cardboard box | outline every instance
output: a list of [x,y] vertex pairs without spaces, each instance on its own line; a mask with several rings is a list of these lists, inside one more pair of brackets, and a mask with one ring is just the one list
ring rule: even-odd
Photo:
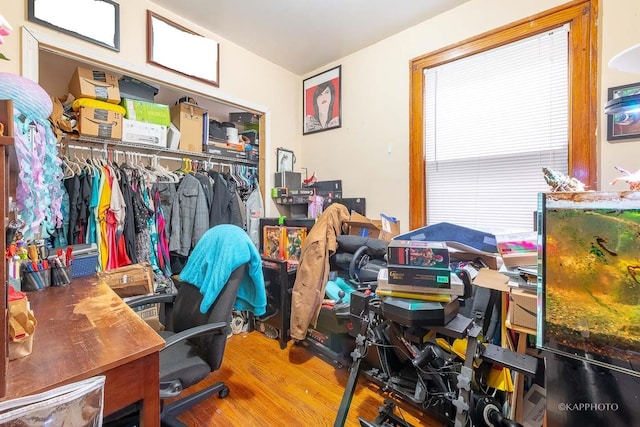
[[447,290],[450,286],[450,278],[451,272],[449,268],[415,267],[417,266],[387,264],[388,274],[388,280],[389,284],[408,285],[434,287]]
[[168,105],[145,101],[127,98],[122,98],[120,105],[125,108],[125,117],[126,119],[154,124],[166,127],[170,127],[171,121],[170,111]]
[[396,240],[394,239],[389,242],[387,249],[387,262],[391,264],[442,268],[449,268],[449,251],[445,242]]
[[180,132],[179,150],[197,152],[202,152],[203,145],[204,113],[203,109],[194,104],[188,103],[181,103],[170,108],[170,112],[171,122],[177,127]]
[[512,326],[516,326],[536,330],[537,310],[537,297],[536,293],[520,289],[512,289],[510,293],[509,314],[509,320]]
[[123,119],[121,114],[113,111],[85,106],[81,106],[79,110],[78,121],[79,134],[100,138],[122,140],[122,121]]
[[464,295],[464,285],[461,279],[456,275],[451,272],[450,275],[450,282],[448,288],[443,288],[426,286],[422,286],[410,284],[406,285],[392,284],[389,283],[388,269],[383,267],[378,274],[376,290],[404,292],[423,294],[455,295],[460,296]]
[[113,289],[116,294],[123,298],[134,296],[150,294],[154,292],[154,284],[152,267],[148,262],[144,262],[97,273],[99,279],[102,280]]
[[98,70],[94,70],[83,67],[77,67],[68,85],[69,92],[77,98],[87,98],[96,99],[116,104],[120,103],[119,81],[116,75]]
[[141,318],[147,323],[155,330],[160,331],[164,330],[164,325],[160,321],[159,312],[160,314],[160,304],[148,304],[133,308],[137,315]]
[[122,120],[122,141],[127,142],[147,145],[163,149],[167,147],[167,127],[155,124],[125,119]]
[[355,235],[381,239],[389,242],[395,236],[399,234],[400,228],[399,220],[382,214],[380,216],[381,220],[373,220],[355,212],[351,212],[350,220],[346,222],[349,229],[348,235]]
[[473,280],[473,285],[478,286],[484,287],[489,289],[496,290],[503,292],[510,292],[512,287],[508,286],[509,277],[495,270],[487,268],[483,268],[478,271],[476,276]]

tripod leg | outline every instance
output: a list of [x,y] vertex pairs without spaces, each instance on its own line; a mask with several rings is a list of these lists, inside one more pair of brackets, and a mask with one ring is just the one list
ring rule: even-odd
[[354,360],[350,368],[350,373],[339,408],[334,424],[334,427],[343,427],[346,421],[347,416],[360,372],[360,362],[364,356],[367,345],[367,342],[363,335],[358,335],[356,339],[357,346],[351,354]]

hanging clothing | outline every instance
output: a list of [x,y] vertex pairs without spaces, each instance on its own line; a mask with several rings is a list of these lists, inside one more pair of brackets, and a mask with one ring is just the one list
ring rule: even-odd
[[100,167],[101,172],[100,191],[99,200],[97,208],[97,232],[96,236],[98,245],[99,259],[99,267],[102,272],[106,269],[108,261],[108,248],[109,250],[106,223],[106,213],[109,207],[111,196],[111,179],[109,171],[104,167]]
[[107,231],[109,248],[108,255],[107,269],[112,269],[128,265],[132,263],[127,253],[123,232],[126,213],[126,204],[122,193],[120,187],[117,170],[109,168],[112,177],[111,188],[111,196],[109,208],[106,213],[107,217]]
[[79,230],[78,221],[80,202],[79,204],[80,196],[80,178],[76,173],[74,175],[63,180],[63,184],[69,197],[68,233],[66,237],[68,244],[73,244],[77,243]]
[[88,208],[89,213],[88,222],[88,227],[85,241],[88,243],[97,243],[97,210],[99,202],[100,192],[101,175],[98,168],[93,167],[92,182],[92,188]]
[[224,179],[223,175],[213,170],[209,170],[208,174],[213,180],[213,201],[209,213],[209,226],[212,227],[219,224],[226,224],[231,223],[231,194],[229,191],[226,180]]
[[171,222],[171,231],[169,243],[169,250],[183,256],[188,256],[191,250],[202,236],[209,228],[209,213],[204,192],[200,183],[196,178],[187,173],[182,180],[178,188],[172,205]]
[[260,230],[259,226],[260,222],[260,218],[264,216],[264,209],[261,192],[259,187],[258,184],[248,196],[245,202],[244,201],[247,221],[247,233],[254,244],[258,249],[260,246],[259,238],[260,234]]

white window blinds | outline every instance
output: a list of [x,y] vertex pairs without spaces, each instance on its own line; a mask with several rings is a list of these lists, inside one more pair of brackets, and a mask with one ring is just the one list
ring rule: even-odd
[[480,230],[500,232],[532,230],[534,213],[537,206],[537,192],[548,191],[542,172],[543,165],[566,174],[568,169],[568,25],[551,32],[539,35],[439,66],[425,70],[425,151],[428,224],[447,222]]

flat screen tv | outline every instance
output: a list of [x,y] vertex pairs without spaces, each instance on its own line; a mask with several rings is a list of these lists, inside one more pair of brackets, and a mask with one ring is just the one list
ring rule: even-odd
[[538,207],[538,274],[538,301],[537,346],[543,349],[640,376],[640,192],[581,192],[577,193],[540,193]]

